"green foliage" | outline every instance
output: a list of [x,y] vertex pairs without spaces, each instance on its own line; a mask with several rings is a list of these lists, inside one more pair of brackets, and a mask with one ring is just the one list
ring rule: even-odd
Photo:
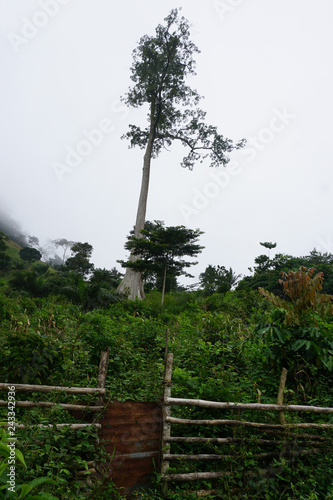
[[43,262],[34,262],[31,266],[31,268],[38,276],[45,275],[50,270],[49,265]]
[[210,295],[214,293],[225,293],[230,290],[235,286],[239,279],[241,275],[236,275],[231,268],[228,270],[223,266],[214,266],[210,265],[205,269],[204,273],[201,273],[199,277],[200,283],[200,287],[203,291],[206,296]]
[[0,255],[0,271],[3,271],[9,269],[10,265],[10,257],[4,253],[1,252]]
[[4,233],[0,231],[0,252],[2,253],[6,251],[7,250],[7,246],[6,242],[9,240],[8,236]]
[[189,154],[183,158],[182,166],[192,169],[195,162],[200,161],[209,156],[211,165],[225,165],[229,160],[226,153],[243,146],[243,141],[236,145],[218,133],[216,127],[205,125],[205,113],[197,107],[200,97],[197,92],[184,83],[187,77],[195,74],[193,54],[200,52],[190,39],[190,29],[189,22],[183,17],[179,17],[178,9],[173,9],[165,19],[165,25],[157,25],[155,36],[143,36],[133,54],[132,74],[131,78],[134,84],[124,99],[129,106],[138,107],[148,103],[150,108],[148,128],[143,129],[135,125],[130,125],[130,130],[124,137],[130,140],[131,147],[138,146],[145,149],[150,137],[152,149],[150,154],[156,157],[162,148],[167,148],[176,140],[189,149]]
[[20,463],[27,470],[27,466],[23,454],[16,446],[16,440],[10,437],[5,430],[0,428],[0,454],[3,458],[0,462],[0,483],[4,484],[0,488],[0,495],[3,500],[57,500],[57,497],[45,492],[31,495],[30,493],[35,489],[44,484],[57,484],[54,480],[48,477],[39,477],[34,479],[27,484],[22,484],[16,485],[14,480],[12,485],[8,479],[10,470],[14,469],[15,475],[14,473],[15,480],[17,475],[16,467],[16,463]]
[[270,250],[271,249],[276,248],[277,244],[278,243],[266,242],[260,242],[260,246],[261,245]]
[[83,277],[90,273],[94,266],[89,260],[91,256],[93,249],[92,245],[88,243],[83,243],[77,242],[71,246],[71,252],[73,256],[67,259],[66,264],[65,264],[68,269],[73,271],[77,273]]
[[136,260],[130,260],[126,262],[120,261],[123,267],[129,267],[139,272],[143,272],[147,276],[154,276],[162,282],[162,298],[166,289],[167,278],[174,281],[177,276],[184,275],[191,277],[193,276],[183,270],[197,263],[183,261],[184,256],[196,257],[204,248],[196,243],[202,233],[199,229],[193,230],[183,226],[169,227],[164,227],[164,223],[160,221],[154,221],[154,223],[149,223],[141,232],[140,237],[130,236],[125,246],[126,249],[131,251],[131,254],[137,256]]
[[252,276],[245,276],[238,285],[238,289],[252,289],[256,290],[261,287],[277,295],[282,296],[282,288],[279,282],[281,271],[288,272],[289,270],[296,271],[301,267],[311,268],[314,267],[317,272],[323,273],[325,279],[323,285],[323,293],[333,294],[333,254],[321,253],[314,249],[309,255],[302,257],[294,257],[290,255],[276,254],[272,260],[265,255],[256,256],[254,269],[250,268],[248,269],[253,272]]
[[[19,291],[24,291],[29,292],[32,296],[37,297],[41,297],[46,295],[48,289],[47,276],[41,275],[40,272],[40,268],[36,270],[31,268],[30,269],[16,270],[13,274],[9,282],[11,287]],[[45,268],[41,262],[42,269],[44,270]]]
[[9,268],[10,258],[7,254],[7,243],[9,239],[7,235],[0,231],[0,271],[3,271]]
[[[271,301],[254,290],[240,290],[206,295],[202,291],[170,292],[161,308],[161,293],[155,290],[148,293],[145,301],[118,300],[106,303],[88,303],[103,289],[112,294],[120,277],[117,271],[94,270],[88,279],[66,268],[46,271],[44,265],[36,262],[30,268],[45,294],[37,296],[25,289],[10,287],[4,275],[0,293],[0,346],[2,357],[0,368],[0,381],[19,382],[92,387],[96,386],[101,349],[110,348],[110,362],[106,383],[107,399],[155,401],[161,398],[166,331],[169,330],[169,351],[174,353],[172,395],[224,401],[275,403],[282,364],[288,363],[289,371],[284,399],[286,404],[307,404],[333,407],[332,373],[332,353],[333,317],[324,309],[331,304],[324,299],[325,281],[313,275],[285,274],[289,296],[285,301],[279,296]],[[216,490],[215,498],[257,498],[324,499],[332,497],[332,483],[333,458],[329,447],[321,454],[290,461],[280,457],[266,463],[258,460],[257,455],[268,450],[252,443],[253,434],[238,427],[234,432],[242,444],[222,447],[203,445],[199,451],[206,453],[236,454],[233,459],[224,459],[223,466],[231,474],[220,480],[173,485],[167,493],[157,473],[155,481],[146,492],[135,492],[134,498],[149,500],[167,498],[179,500],[190,490],[212,488]],[[107,459],[100,446],[96,446],[96,428],[81,430],[27,428],[16,431],[27,467],[17,467],[17,484],[28,485],[35,478],[44,477],[56,480],[56,484],[41,484],[35,498],[52,495],[65,500],[124,498],[121,492],[112,483],[102,492],[101,476],[88,484],[78,472],[89,469],[89,461],[103,462]],[[60,402],[74,402],[69,396],[50,393],[41,397],[57,404],[57,409],[36,408],[29,410],[17,408],[17,421],[29,425],[77,421],[74,416],[59,407]],[[198,418],[221,418],[221,412],[183,406],[172,408],[172,416]],[[219,470],[221,463],[207,463],[191,464],[181,461],[171,464],[175,472],[189,472],[197,470]],[[230,428],[199,429],[201,437],[230,437]],[[272,421],[274,414],[244,413],[244,420]],[[330,415],[312,415],[308,421],[331,423]],[[174,435],[193,435],[193,429],[173,428]],[[185,452],[197,454],[198,448],[188,443]],[[268,478],[257,473],[264,468],[272,471]],[[297,422],[300,417],[288,414],[288,421]],[[6,408],[0,408],[0,419],[4,420]],[[227,417],[239,418],[236,413],[226,412]],[[173,452],[183,451],[175,445]]]
[[104,308],[120,301],[121,297],[117,294],[116,290],[122,276],[120,272],[113,268],[112,270],[100,269],[94,269],[88,283],[86,301],[84,305],[85,309]]
[[28,262],[32,262],[37,261],[41,259],[42,255],[37,249],[29,247],[23,247],[19,252],[19,254],[22,260],[24,260]]
[[289,301],[283,300],[264,289],[259,288],[259,292],[275,306],[274,310],[268,323],[257,328],[258,335],[264,335],[267,342],[271,344],[271,356],[274,361],[279,361],[290,366],[295,366],[299,367],[302,362],[308,365],[309,363],[324,367],[330,371],[333,371],[333,339],[332,330],[325,328],[324,323],[321,319],[333,315],[333,296],[320,293],[323,286],[323,276],[321,272],[314,275],[314,269],[308,270],[302,266],[299,271],[286,273],[282,272],[282,278],[281,283],[285,294]]
[[[21,471],[19,479],[26,482],[30,477],[42,475],[56,481],[58,486],[51,491],[61,498],[67,499],[74,498],[81,499],[89,497],[95,488],[91,481],[87,484],[90,475],[89,468],[89,463],[96,461],[102,463],[107,459],[101,445],[101,450],[96,445],[98,434],[94,426],[74,431],[67,427],[56,429],[26,429],[18,432],[24,443],[23,447],[24,455],[29,466],[26,471]],[[46,419],[39,413],[31,411],[30,419],[36,422],[40,421],[49,423],[54,421],[56,415],[49,412]],[[83,476],[78,472],[87,470],[87,475]],[[60,412],[56,412],[58,423]],[[27,412],[24,418],[29,422]]]
[[0,370],[0,376],[3,382],[20,383],[47,384],[52,371],[62,368],[63,357],[59,343],[56,339],[50,339],[48,336],[42,335],[38,332],[32,332],[27,329],[27,324],[24,324],[25,319],[23,319],[16,324],[16,330],[9,333],[6,337],[2,347],[2,364]]

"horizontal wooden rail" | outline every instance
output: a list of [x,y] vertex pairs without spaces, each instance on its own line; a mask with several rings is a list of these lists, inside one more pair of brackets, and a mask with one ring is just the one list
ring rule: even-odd
[[184,419],[172,417],[167,417],[166,420],[169,423],[187,425],[207,425],[211,426],[218,425],[226,425],[241,426],[259,428],[265,429],[266,428],[281,429],[304,428],[333,428],[333,424],[326,424],[304,423],[297,423],[281,425],[282,424],[268,424],[256,422],[252,422],[224,419],[226,420],[200,420]]
[[[210,479],[216,479],[224,477],[233,475],[235,473],[228,471],[222,472],[199,472],[180,474],[162,474],[161,478],[168,482],[179,482],[192,481]],[[246,477],[258,476],[263,477],[276,475],[282,472],[283,468],[279,467],[275,469],[258,469],[254,471],[247,471],[245,474]]]
[[46,393],[54,391],[61,391],[67,394],[105,394],[105,388],[95,388],[73,387],[54,386],[38,385],[21,384],[7,383],[0,383],[0,390],[9,390],[10,387],[15,387],[15,391],[30,392],[39,392]]
[[[284,438],[283,440],[279,439],[270,440],[262,439],[237,438],[216,438],[194,437],[171,437],[166,439],[166,442],[171,443],[181,443],[224,444],[233,444],[242,443],[246,442],[247,444],[268,445],[268,446],[281,444],[289,446],[295,446],[294,438],[299,436],[296,434],[292,434],[289,441]],[[315,439],[310,439],[306,441],[297,441],[297,446],[302,446],[306,445],[310,443],[318,445],[322,445],[326,439],[319,436],[315,436]]]
[[[178,437],[174,436],[176,437],[170,437],[166,439],[166,442],[171,443],[175,442],[176,443],[201,443],[206,444],[204,443],[221,444],[227,444],[240,443],[244,440],[240,438],[223,438],[189,437]],[[277,442],[274,440],[269,440],[269,443],[273,442]]]
[[161,478],[169,482],[177,482],[201,480],[210,479],[216,479],[231,475],[234,473],[227,471],[223,472],[199,472],[180,474],[162,474]]
[[165,399],[165,404],[170,405],[193,406],[208,408],[212,408],[228,410],[248,410],[271,411],[280,411],[301,412],[303,411],[317,413],[333,413],[333,408],[327,407],[320,407],[301,405],[285,405],[271,404],[249,403],[218,402],[196,399],[190,399],[172,398],[170,397]]
[[[199,472],[180,474],[162,474],[161,478],[169,482],[177,482],[201,480],[210,479],[216,479],[224,477],[233,475],[235,473],[228,471],[222,472]],[[282,469],[283,468],[279,467],[275,469],[259,469],[255,471],[247,471],[244,476],[251,477],[257,475],[263,477],[268,476],[272,476],[281,473]]]
[[[163,424],[166,430],[163,435],[161,476],[167,483],[174,482],[198,481],[228,477],[234,473],[229,471],[178,473],[168,474],[169,462],[197,461],[196,462],[220,461],[220,468],[227,468],[228,461],[240,460],[230,448],[229,454],[216,453],[209,453],[214,450],[207,449],[208,453],[187,453],[171,453],[171,443],[187,443],[207,445],[211,444],[222,445],[246,443],[269,447],[266,452],[253,454],[250,457],[258,461],[262,460],[269,461],[283,457],[293,460],[298,457],[321,453],[325,454],[329,452],[331,446],[332,438],[306,433],[301,429],[310,429],[321,430],[333,428],[333,418],[327,418],[327,423],[286,422],[284,412],[291,412],[333,415],[333,408],[304,405],[289,405],[283,404],[283,395],[286,379],[287,371],[284,367],[281,375],[279,391],[276,404],[222,402],[185,398],[172,398],[170,392],[172,359],[165,366],[170,366],[167,378],[165,375],[164,405]],[[199,426],[233,426],[248,427],[263,433],[275,433],[278,438],[272,439],[235,437],[213,438],[186,436],[171,436],[170,429],[172,424]],[[171,416],[171,406],[191,406],[210,409],[238,411],[236,419],[218,418],[205,419],[185,418],[176,418]],[[279,423],[252,422],[240,419],[239,413],[244,410],[277,412]],[[258,469],[245,472],[245,476],[251,477],[257,475],[264,477],[279,474],[283,468]],[[199,495],[196,491],[194,496],[205,496],[213,491],[206,492],[202,490]]]
[[[204,454],[198,454],[194,455],[186,454],[163,454],[162,456],[163,460],[170,461],[182,460],[183,461],[214,461],[236,459],[235,455]],[[321,448],[313,448],[311,449],[302,450],[294,451],[296,450],[291,450],[280,452],[273,452],[257,454],[251,456],[251,459],[263,459],[285,457],[294,457],[311,454],[318,453],[322,453],[326,451],[325,449]]]
[[45,429],[60,428],[67,427],[71,429],[76,430],[82,429],[88,427],[94,426],[99,429],[102,427],[101,424],[88,423],[74,424],[65,423],[63,424],[45,424],[27,425],[19,424],[13,423],[15,424],[1,424],[0,427],[10,427],[15,426],[15,429],[38,428]]
[[227,458],[231,458],[233,457],[229,455],[227,456],[223,455],[211,454],[199,454],[195,455],[185,454],[163,454],[162,456],[163,460],[170,461],[182,460],[189,461],[205,461],[224,460]]
[[[95,412],[103,410],[105,406],[95,406],[83,405],[69,404],[49,402],[43,402],[21,401],[15,401],[15,407],[24,407],[28,408],[35,407],[43,407],[48,408],[57,407],[58,409],[73,410],[83,410]],[[9,405],[7,401],[0,400],[0,407]]]

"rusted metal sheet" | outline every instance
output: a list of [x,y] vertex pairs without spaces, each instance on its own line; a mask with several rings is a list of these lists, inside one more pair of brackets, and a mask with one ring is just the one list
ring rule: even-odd
[[108,475],[118,487],[125,488],[128,493],[136,489],[148,486],[155,470],[159,470],[159,464],[162,418],[161,406],[156,403],[132,402],[122,402],[114,401],[109,403],[101,421],[102,429],[99,434],[102,440],[107,441],[106,450],[112,459],[108,467]]

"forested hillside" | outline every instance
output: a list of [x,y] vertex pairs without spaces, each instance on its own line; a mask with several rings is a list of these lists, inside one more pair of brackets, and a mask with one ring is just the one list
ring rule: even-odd
[[[223,264],[207,266],[195,290],[178,286],[176,275],[169,274],[163,306],[161,300],[163,269],[146,269],[146,300],[131,301],[116,292],[121,276],[117,270],[95,269],[90,260],[92,247],[87,243],[73,243],[62,264],[56,265],[39,260],[42,252],[24,251],[2,233],[0,252],[1,271],[0,284],[0,343],[1,347],[0,382],[91,387],[96,387],[100,353],[110,347],[110,360],[106,384],[107,400],[159,401],[162,395],[166,330],[169,330],[169,351],[174,353],[172,393],[174,397],[245,403],[276,403],[282,367],[289,371],[283,403],[333,407],[333,371],[332,268],[333,256],[315,251],[304,257],[294,257],[280,254],[271,259],[263,254],[257,258],[250,275],[242,279],[231,269],[226,269]],[[333,496],[332,476],[333,464],[331,442],[319,452],[289,461],[279,457],[263,465],[257,457],[265,449],[248,447],[246,438],[236,460],[227,463],[228,471],[234,473],[222,479],[175,486],[166,493],[157,469],[155,482],[148,493],[138,494],[138,498],[183,498],[184,491],[206,488],[216,490],[211,498],[256,498],[327,499]],[[103,473],[92,481],[83,481],[78,471],[89,467],[89,461],[103,461],[103,449],[96,446],[96,431],[84,429],[78,432],[62,429],[54,431],[33,429],[17,430],[17,449],[23,453],[26,467],[17,460],[17,484],[26,484],[40,476],[56,482],[42,484],[37,491],[41,496],[24,498],[122,498],[111,482],[104,494],[100,488]],[[36,408],[28,410],[16,407],[16,421],[33,424],[59,422],[59,410]],[[207,410],[175,406],[172,416],[213,418]],[[301,421],[328,424],[333,423],[331,414],[314,414]],[[195,466],[182,461],[172,463],[171,471],[190,472]],[[272,470],[268,476],[249,475],[245,472],[264,468]],[[317,432],[320,437],[333,438],[330,428]],[[7,420],[7,407],[0,409],[2,422]],[[210,427],[210,437],[220,436],[218,429]],[[218,470],[219,463],[204,464],[210,470]],[[2,469],[1,481],[6,481],[6,469]],[[57,401],[56,396],[51,394],[48,401]],[[26,401],[27,394],[15,396]],[[297,422],[298,416],[293,414],[292,421]],[[2,392],[2,400],[8,396]]]

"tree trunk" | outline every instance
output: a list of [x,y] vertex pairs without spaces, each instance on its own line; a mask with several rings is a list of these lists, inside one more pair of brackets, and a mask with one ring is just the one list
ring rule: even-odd
[[[155,135],[155,125],[154,121],[155,107],[155,103],[151,102],[150,119],[150,132],[143,163],[141,188],[137,212],[134,234],[137,238],[142,237],[141,231],[144,227],[145,222],[149,184],[151,160]],[[126,268],[126,272],[124,277],[117,290],[119,294],[125,294],[129,299],[133,300],[137,299],[142,300],[145,298],[143,285],[142,274],[130,268]],[[130,262],[134,262],[140,257],[131,253],[129,260]]]
[[[120,294],[124,294],[128,299],[133,300],[137,299],[141,300],[145,299],[142,276],[141,273],[137,272],[130,268],[127,268],[125,275],[122,281],[118,287],[117,292]],[[136,261],[137,256],[131,255],[129,261]]]

